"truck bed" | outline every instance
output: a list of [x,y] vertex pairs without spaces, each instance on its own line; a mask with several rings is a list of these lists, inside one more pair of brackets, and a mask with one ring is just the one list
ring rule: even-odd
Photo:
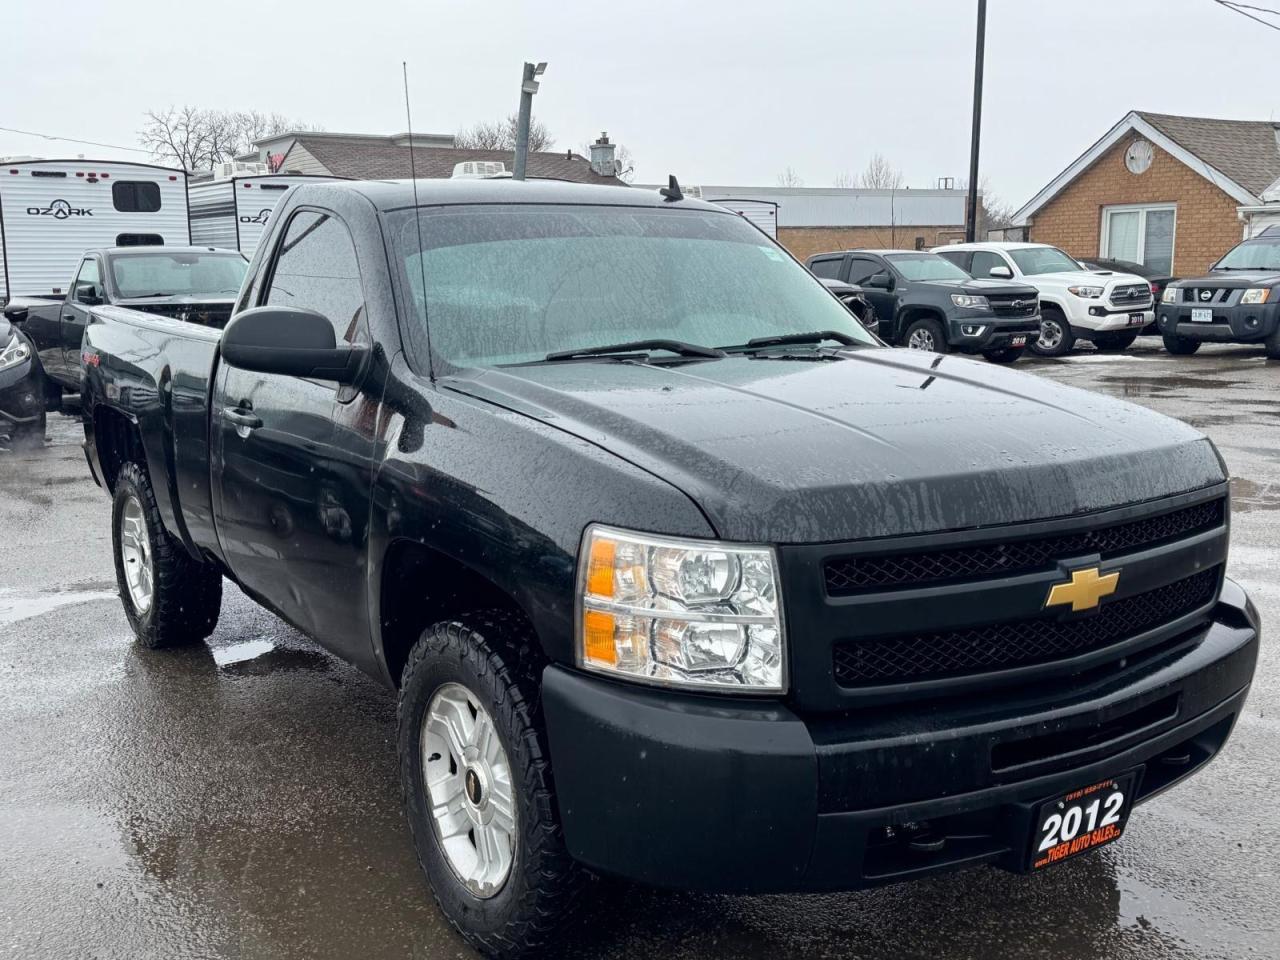
[[[209,401],[221,331],[128,308],[105,305],[91,309],[83,343],[84,369],[83,408],[87,432],[100,428],[102,415],[118,415],[105,409],[107,403],[138,425],[162,517],[167,528],[181,539],[194,556],[208,550],[218,553],[212,515],[209,448]],[[92,441],[86,447],[94,457]]]

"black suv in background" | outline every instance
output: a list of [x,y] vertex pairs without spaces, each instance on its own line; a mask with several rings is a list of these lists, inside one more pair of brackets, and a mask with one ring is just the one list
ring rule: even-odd
[[1157,311],[1157,324],[1167,350],[1177,356],[1195,353],[1204,341],[1262,344],[1269,358],[1280,359],[1280,236],[1262,236],[1239,244],[1222,257],[1204,277],[1176,280],[1165,287]]
[[954,351],[981,355],[996,363],[1014,363],[1023,353],[1028,337],[1038,335],[1040,323],[1037,289],[1027,285],[1001,280],[975,279],[945,258],[931,252],[896,250],[856,250],[814,255],[805,263],[818,278],[831,278],[858,285],[875,310],[881,338],[894,345],[943,353]]

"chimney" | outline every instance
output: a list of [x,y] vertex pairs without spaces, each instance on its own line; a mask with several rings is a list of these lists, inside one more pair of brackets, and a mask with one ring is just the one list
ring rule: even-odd
[[591,144],[590,150],[591,154],[590,161],[592,170],[602,176],[616,176],[617,172],[615,158],[615,145],[610,142],[606,131],[601,133],[600,138]]

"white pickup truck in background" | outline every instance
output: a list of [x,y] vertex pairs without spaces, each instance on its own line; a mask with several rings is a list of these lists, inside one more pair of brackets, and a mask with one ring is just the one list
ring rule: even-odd
[[1041,336],[1028,345],[1033,352],[1045,356],[1061,356],[1070,352],[1078,339],[1088,339],[1101,351],[1122,351],[1132,344],[1141,330],[1155,319],[1151,282],[1136,275],[1089,270],[1059,249],[1044,243],[986,242],[944,245],[933,250],[976,277],[1015,279],[1038,288],[1041,312]]

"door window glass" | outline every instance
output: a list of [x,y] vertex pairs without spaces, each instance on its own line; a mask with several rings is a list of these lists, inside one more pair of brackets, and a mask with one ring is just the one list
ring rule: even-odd
[[998,254],[988,251],[974,251],[970,272],[976,278],[987,278],[991,276],[991,270],[996,267],[1004,267],[1008,270],[1008,265]]
[[363,328],[364,298],[354,245],[344,224],[333,216],[311,211],[300,211],[291,219],[278,254],[263,304],[309,309],[324,315],[334,327],[337,341],[364,342]]
[[816,276],[820,278],[833,279],[839,279],[840,266],[843,258],[830,258],[826,259],[814,261],[810,267],[811,272]]
[[97,299],[101,294],[100,274],[96,259],[89,258],[84,261],[73,285],[74,299],[78,302],[87,302]]
[[851,259],[850,272],[848,282],[855,285],[861,285],[869,278],[878,273],[888,272],[879,262],[861,257],[855,257]]

